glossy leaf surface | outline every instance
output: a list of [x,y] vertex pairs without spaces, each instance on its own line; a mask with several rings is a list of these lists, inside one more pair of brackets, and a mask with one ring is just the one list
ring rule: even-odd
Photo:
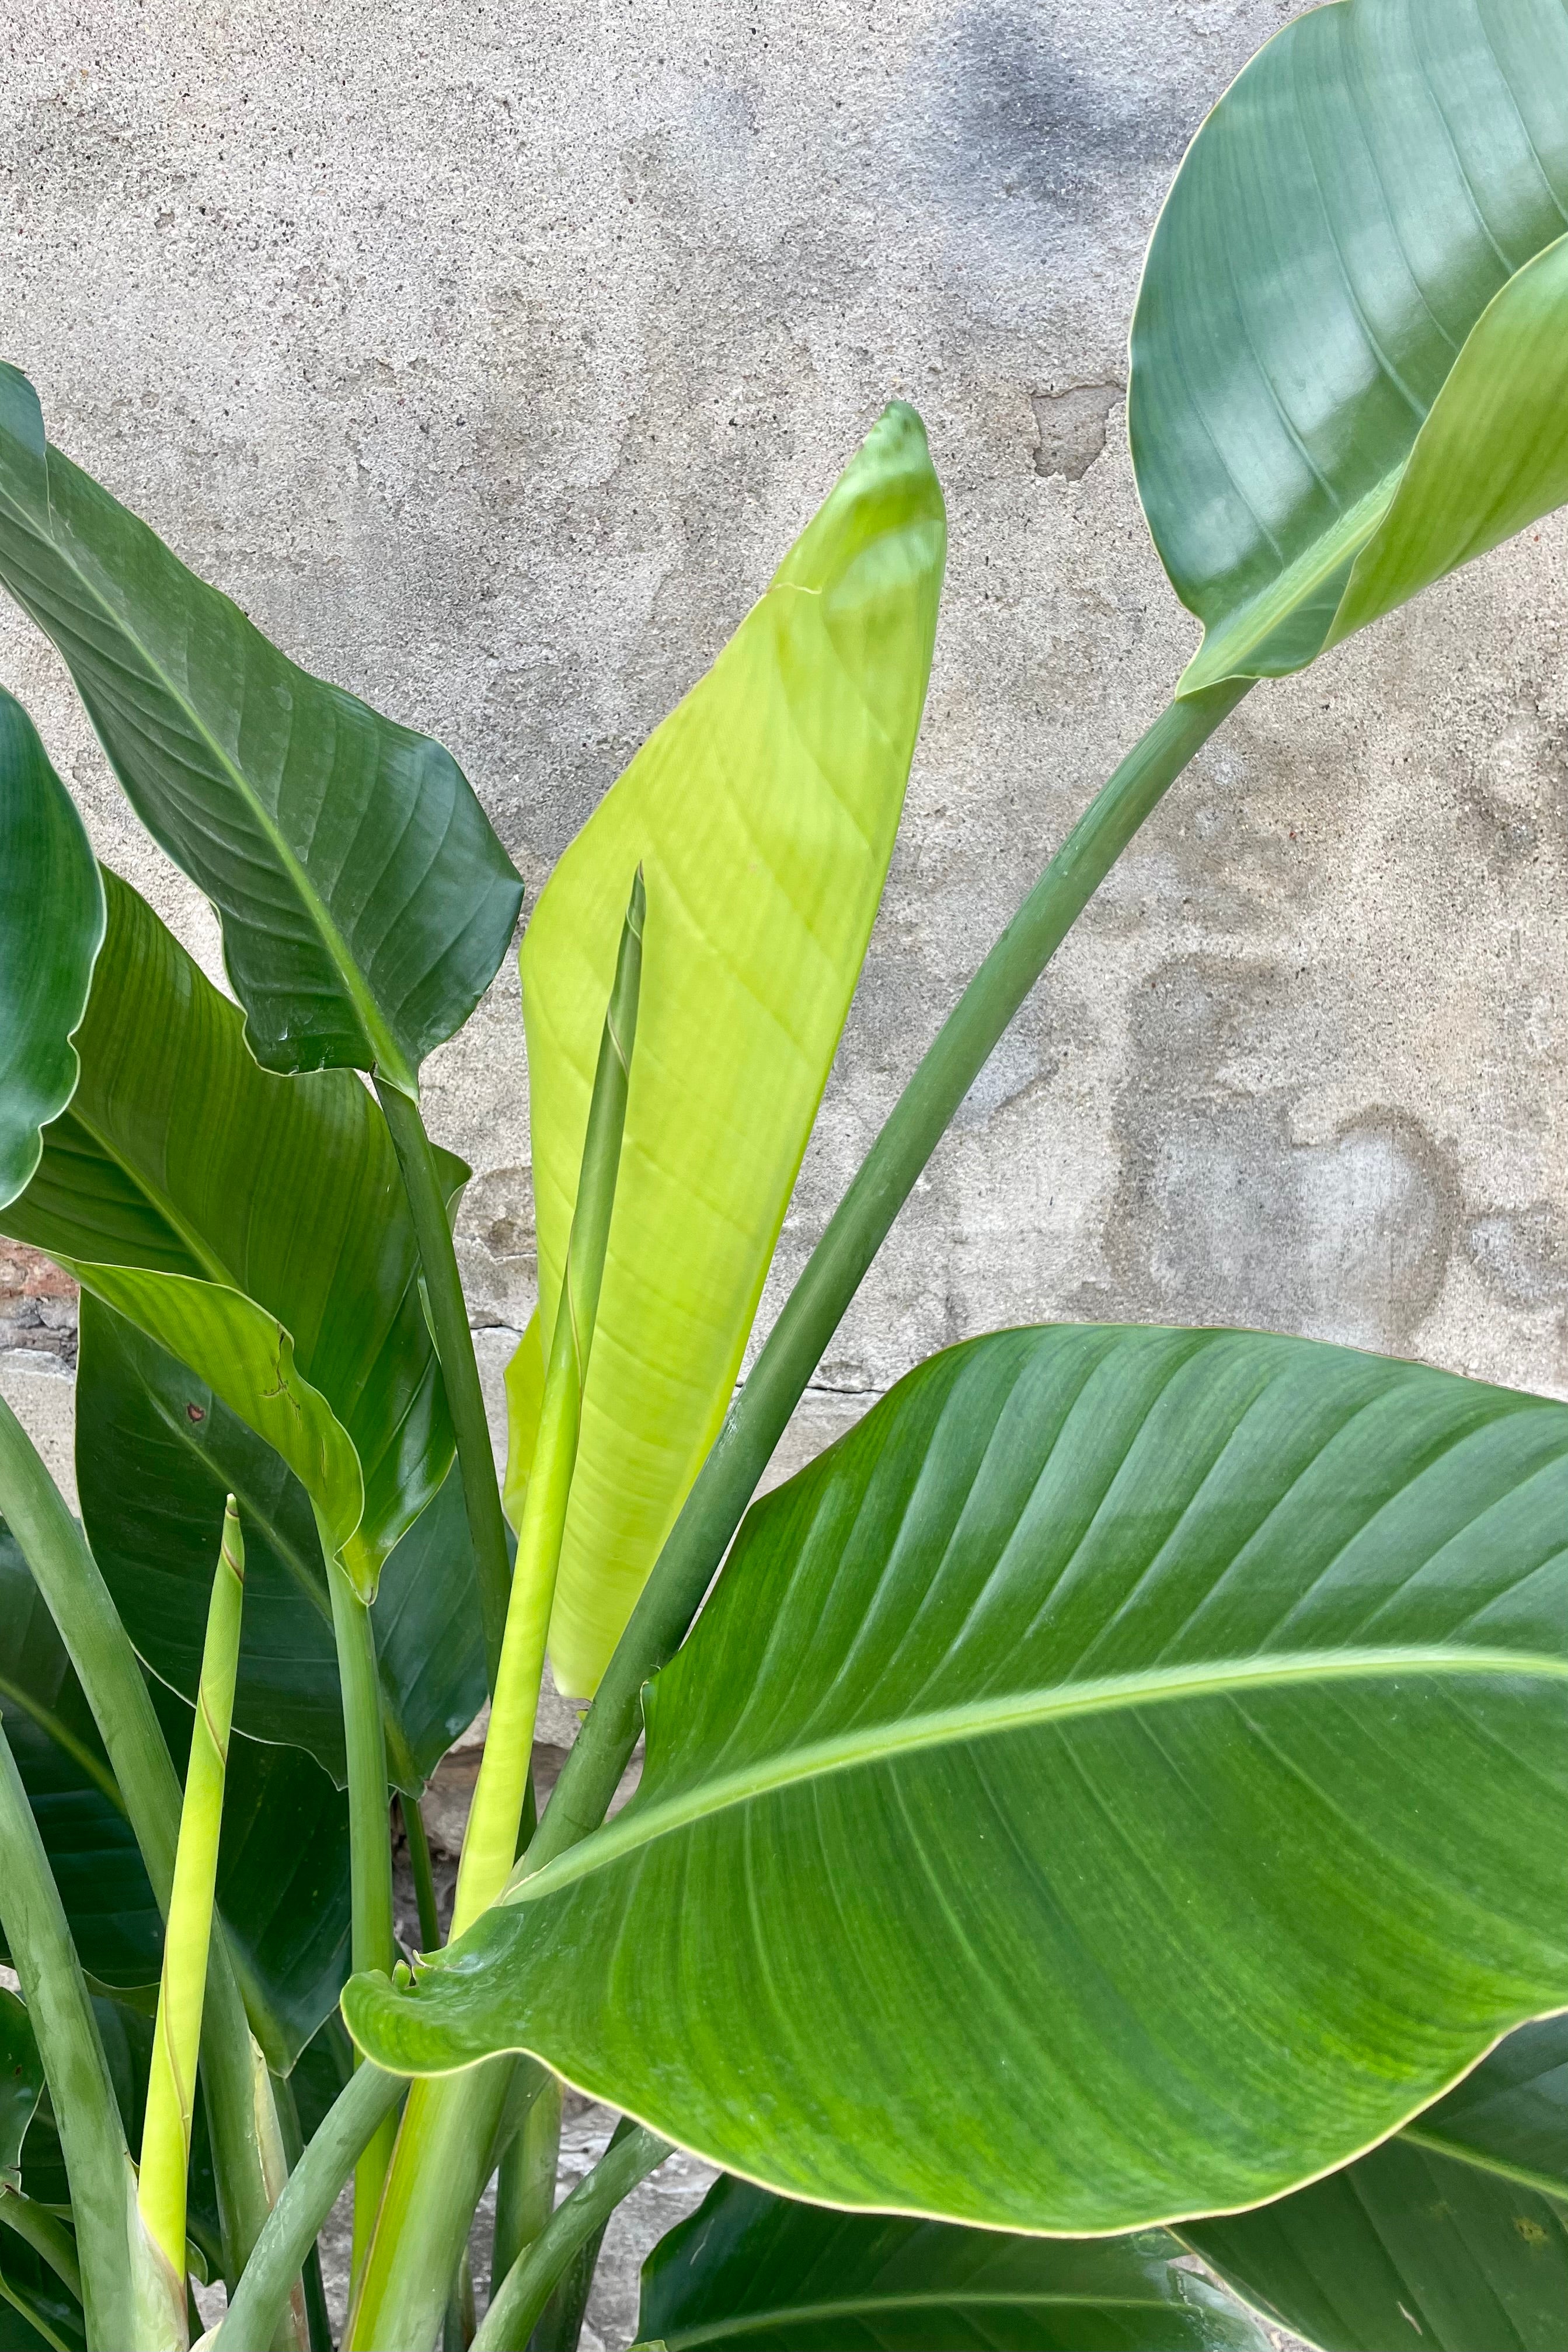
[[[325,1570],[309,1497],[278,1454],[253,1434],[205,1382],[112,1310],[88,1295],[82,1301],[77,1395],[77,1478],[85,1530],[123,1622],[141,1655],[171,1687],[194,1703],[201,1650],[201,1617],[226,1492],[238,1496],[247,1529],[247,1591],[235,1726],[248,1737],[307,1748],[341,1786],[346,1781],[341,1693]],[[383,1570],[372,1617],[381,1670],[389,1770],[395,1785],[416,1794],[454,1738],[475,1718],[486,1694],[475,1567],[457,1468],[394,1550]]]
[[1186,2242],[1249,2298],[1327,2352],[1383,2352],[1404,2343],[1433,2352],[1560,2352],[1568,2312],[1568,2020],[1560,2016],[1528,2024],[1508,2038],[1472,2074],[1394,2139],[1344,2169],[1276,2203],[1184,2228]]
[[[168,1351],[200,1373],[231,1411],[282,1455],[311,1496],[363,1590],[370,1591],[386,1553],[440,1486],[453,1456],[449,1414],[417,1288],[417,1254],[395,1157],[378,1106],[352,1072],[325,1072],[289,1081],[259,1070],[246,1049],[240,1017],[134,892],[108,876],[109,929],[78,1045],[82,1073],[71,1107],[46,1129],[42,1160],[26,1192],[1,1214],[5,1231],[45,1250]],[[467,1172],[443,1154],[449,1187]]]
[[13,1991],[0,1987],[0,2187],[17,2184],[22,2145],[45,2088],[43,2066],[25,2005]]
[[1252,2315],[1193,2272],[1175,2266],[1184,2249],[1166,2232],[1082,2241],[1011,2236],[894,2217],[849,2215],[782,2199],[727,2177],[715,2184],[700,2209],[662,2239],[644,2265],[638,2333],[681,2352],[1268,2352],[1268,2337]]
[[103,900],[97,866],[81,822],[22,706],[0,689],[0,1204],[22,1191],[37,1165],[41,1129],[68,1103],[77,1079],[77,1059],[69,1041],[86,1006],[92,968],[103,932]]
[[550,1642],[558,1687],[587,1695],[599,1676],[728,1403],[773,1247],[863,959],[893,843],[929,674],[945,548],[943,504],[918,417],[899,405],[889,409],[711,669],[651,737],[562,858],[541,898],[521,948],[545,1360],[557,1305],[599,1043],[631,880],[640,862],[647,887],[643,1003],[617,1192]]
[[622,1814],[518,1889],[400,1994],[367,1977],[344,1997],[350,2028],[384,2063],[437,2069],[520,2044],[667,2136],[787,2194],[1011,2228],[1103,2231],[1258,2201],[1350,2158],[1427,2104],[1507,2029],[1568,1999],[1568,1408],[1411,1365],[1268,1335],[1084,1327],[999,1333],[924,1364],[821,1460],[753,1509],[688,1644],[650,1686],[644,1781]]
[[228,969],[258,1061],[293,1073],[348,1065],[374,1068],[408,1090],[423,1055],[463,1024],[504,955],[521,901],[521,886],[463,774],[438,743],[382,718],[354,697],[306,674],[271,645],[230,600],[190,573],[155,535],[46,439],[37,395],[26,377],[0,367],[0,582],[59,646],[119,778],[148,828],[219,908]]
[[[89,1709],[50,1618],[13,1539],[0,1528],[0,1707],[83,1966],[100,1984],[121,1989],[155,1986],[163,1945],[159,1914]],[[216,1892],[255,2025],[270,2063],[284,2071],[330,2011],[347,1969],[349,1937],[347,1802],[310,1758],[297,1750],[236,1738],[232,1745]],[[153,1695],[177,1768],[182,1767],[193,1715],[181,1700],[154,1683]]]
[[1205,625],[1205,644],[1182,681],[1189,692],[1227,677],[1285,674],[1568,499],[1568,16],[1560,0],[1342,0],[1302,14],[1258,53],[1212,112],[1187,154],[1152,238],[1135,317],[1128,419],[1141,495],[1155,541],[1177,593]]

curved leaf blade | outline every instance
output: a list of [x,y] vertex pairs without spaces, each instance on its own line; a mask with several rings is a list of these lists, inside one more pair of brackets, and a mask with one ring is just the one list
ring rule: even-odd
[[[71,1106],[45,1130],[41,1162],[26,1191],[0,1215],[5,1231],[41,1248],[207,1381],[234,1413],[279,1451],[310,1495],[363,1592],[373,1593],[381,1562],[444,1482],[454,1451],[446,1398],[418,1293],[416,1245],[384,1120],[362,1082],[347,1070],[285,1080],[259,1069],[246,1048],[239,1012],[212,986],[137,894],[107,876],[108,930],[77,1045],[82,1072]],[[449,1186],[468,1171],[442,1154]]]
[[[213,1544],[228,1491],[237,1496],[247,1526],[247,1594],[234,1723],[247,1738],[303,1747],[342,1787],[346,1780],[342,1709],[325,1570],[310,1497],[277,1453],[250,1432],[202,1380],[90,1294],[83,1296],[77,1391],[77,1475],[84,1528],[128,1633],[146,1664],[188,1702],[195,1702],[200,1666],[201,1603],[210,1580]],[[485,1665],[474,1561],[457,1469],[386,1560],[370,1617],[380,1666],[390,1779],[415,1796],[451,1742],[477,1715],[485,1696]]]
[[1251,2314],[1178,2263],[1182,2247],[1164,2232],[1086,2241],[1019,2237],[903,2219],[849,2215],[779,2199],[744,2181],[721,2177],[699,2210],[660,2241],[643,2266],[638,2338],[661,2341],[674,2352],[1268,2352],[1269,2338]]
[[46,2088],[43,2066],[25,2005],[13,1991],[0,1987],[0,2190],[19,2186],[22,2145]]
[[1395,2137],[1348,2168],[1276,2203],[1184,2227],[1183,2239],[1253,2302],[1327,2352],[1382,2352],[1400,2343],[1436,2352],[1558,2352],[1568,2311],[1568,2018],[1558,2016],[1525,2026],[1500,2044],[1465,2081]]
[[712,668],[653,734],[559,862],[525,934],[521,953],[539,1242],[542,1353],[547,1361],[581,1160],[591,1087],[629,887],[639,863],[646,873],[645,988],[617,1192],[551,1633],[557,1686],[592,1693],[729,1402],[763,1285],[862,961],[891,851],[929,675],[945,548],[944,508],[918,416],[898,404],[889,409]]
[[86,832],[24,709],[0,688],[0,835],[5,849],[0,866],[0,1206],[23,1191],[38,1163],[41,1130],[68,1102],[77,1082],[78,1062],[69,1041],[85,1011],[93,965],[104,933],[103,892]]
[[1206,634],[1180,690],[1193,692],[1227,677],[1283,675],[1561,502],[1568,478],[1562,398],[1568,297],[1563,262],[1545,259],[1568,226],[1568,14],[1556,0],[1342,0],[1298,17],[1259,52],[1213,110],[1189,150],[1152,239],[1133,327],[1128,421],[1141,499],[1166,572]]
[[299,668],[266,639],[230,600],[195,577],[147,528],[47,441],[36,392],[16,368],[0,365],[0,581],[63,654],[114,770],[145,825],[219,909],[228,971],[247,1017],[247,1042],[262,1066],[289,1074],[347,1066],[372,1068],[411,1093],[423,1055],[462,1025],[500,963],[521,905],[521,885],[460,770],[440,746]]
[[787,2195],[1013,2229],[1100,2232],[1258,2202],[1348,2159],[1426,2105],[1505,2030],[1568,1999],[1568,1408],[1410,1365],[1268,1335],[1083,1327],[995,1334],[923,1365],[825,1457],[753,1509],[687,1646],[649,1687],[645,1780],[616,1820],[521,1885],[401,1994],[374,1977],[350,1983],[344,2015],[369,2053],[403,2071],[440,2071],[517,2045],[671,2137]]

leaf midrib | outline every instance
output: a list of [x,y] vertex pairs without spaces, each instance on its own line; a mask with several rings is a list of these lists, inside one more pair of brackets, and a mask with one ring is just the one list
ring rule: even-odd
[[[101,613],[110,627],[133,647],[154,682],[185,718],[197,739],[205,745],[214,763],[226,777],[279,858],[347,992],[372,1053],[373,1066],[406,1091],[414,1091],[417,1082],[400,1048],[386,1028],[376,1003],[326,906],[309,879],[308,873],[241,770],[233,761],[191,702],[178,690],[136,630],[83,570],[76,555],[63,545],[55,527],[46,534],[8,499],[20,529],[47,546],[83,593]],[[50,444],[46,443],[46,471],[55,462],[72,463]],[[278,648],[271,649],[295,677],[309,677]],[[89,476],[81,475],[93,489],[100,488]],[[56,517],[51,498],[49,511],[52,527]]]
[[963,2285],[945,2292],[907,2292],[842,2298],[818,2303],[793,2303],[729,2316],[691,2328],[677,2328],[667,2339],[672,2352],[781,2325],[910,2310],[944,2309],[1079,2309],[1131,2311],[1182,2311],[1195,2315],[1195,2308],[1154,2293],[1117,2294],[1093,2291],[976,2290]]
[[580,1844],[508,1889],[502,1902],[534,1902],[679,1829],[781,1790],[929,1748],[1087,1717],[1230,1693],[1314,1682],[1389,1678],[1414,1674],[1526,1675],[1568,1681],[1568,1660],[1538,1654],[1457,1645],[1288,1652],[1245,1659],[1205,1661],[1194,1666],[1155,1668],[969,1702],[863,1728],[783,1751],[638,1809],[637,1801]]
[[1405,2126],[1397,2137],[1428,2152],[1453,2162],[1465,2164],[1534,2191],[1560,2206],[1568,2206],[1568,2178],[1557,2178],[1527,2166],[1511,2163],[1476,2145],[1448,2137],[1441,2132],[1416,2122]]

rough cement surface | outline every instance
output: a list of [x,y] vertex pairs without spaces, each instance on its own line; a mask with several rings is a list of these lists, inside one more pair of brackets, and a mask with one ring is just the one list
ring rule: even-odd
[[[766,1322],[945,1007],[1088,794],[1163,703],[1195,634],[1164,583],[1139,518],[1124,444],[1125,337],[1144,238],[1186,138],[1246,57],[1294,12],[1287,0],[652,0],[637,10],[491,0],[436,13],[409,4],[40,0],[0,26],[0,347],[37,382],[52,433],[304,662],[444,738],[472,776],[531,889],[647,731],[710,659],[887,396],[921,406],[951,503],[952,557],[931,698],[884,911],[763,1311]],[[1558,520],[1491,556],[1293,682],[1255,693],[1148,827],[984,1074],[829,1352],[808,1420],[826,1437],[930,1349],[996,1324],[1061,1315],[1232,1321],[1335,1337],[1546,1391],[1568,1391],[1563,961],[1568,927],[1568,697],[1562,650],[1568,537]],[[476,1167],[461,1224],[466,1278],[496,1371],[533,1295],[525,1069],[510,963],[468,1033],[430,1069],[431,1124]],[[50,653],[20,619],[0,613],[0,676],[32,709],[104,852],[216,969],[212,917],[135,827]],[[69,1316],[6,1276],[0,1311],[29,1367],[0,1373],[44,1433],[62,1426]]]

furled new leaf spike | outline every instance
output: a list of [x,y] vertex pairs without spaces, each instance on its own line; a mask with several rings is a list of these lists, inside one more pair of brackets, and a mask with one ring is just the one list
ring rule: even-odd
[[728,1403],[775,1240],[856,982],[886,873],[926,689],[945,549],[943,504],[918,416],[900,404],[887,411],[716,663],[647,743],[559,862],[521,948],[540,1258],[543,1359],[548,1360],[601,1030],[621,933],[627,875],[643,864],[649,912],[643,1009],[619,1181],[551,1635],[557,1684],[571,1693],[592,1692]]
[[466,779],[443,748],[300,669],[270,644],[230,600],[189,572],[148,528],[46,440],[37,394],[15,367],[0,366],[0,581],[63,653],[110,761],[144,824],[218,908],[228,971],[247,1016],[247,1042],[264,1066],[289,1073],[348,1065],[369,1068],[410,1092],[423,1055],[462,1025],[504,955],[521,900],[521,885]]
[[1182,681],[1189,692],[1227,677],[1286,674],[1563,502],[1568,495],[1568,12],[1563,0],[1340,0],[1299,16],[1253,59],[1208,118],[1189,151],[1152,237],[1132,330],[1129,424],[1140,493],[1157,548],[1178,594],[1205,625],[1205,643]]
[[0,689],[0,1206],[24,1190],[38,1161],[41,1129],[69,1101],[79,1073],[69,1040],[82,1016],[104,924],[103,892],[86,832],[25,710]]

